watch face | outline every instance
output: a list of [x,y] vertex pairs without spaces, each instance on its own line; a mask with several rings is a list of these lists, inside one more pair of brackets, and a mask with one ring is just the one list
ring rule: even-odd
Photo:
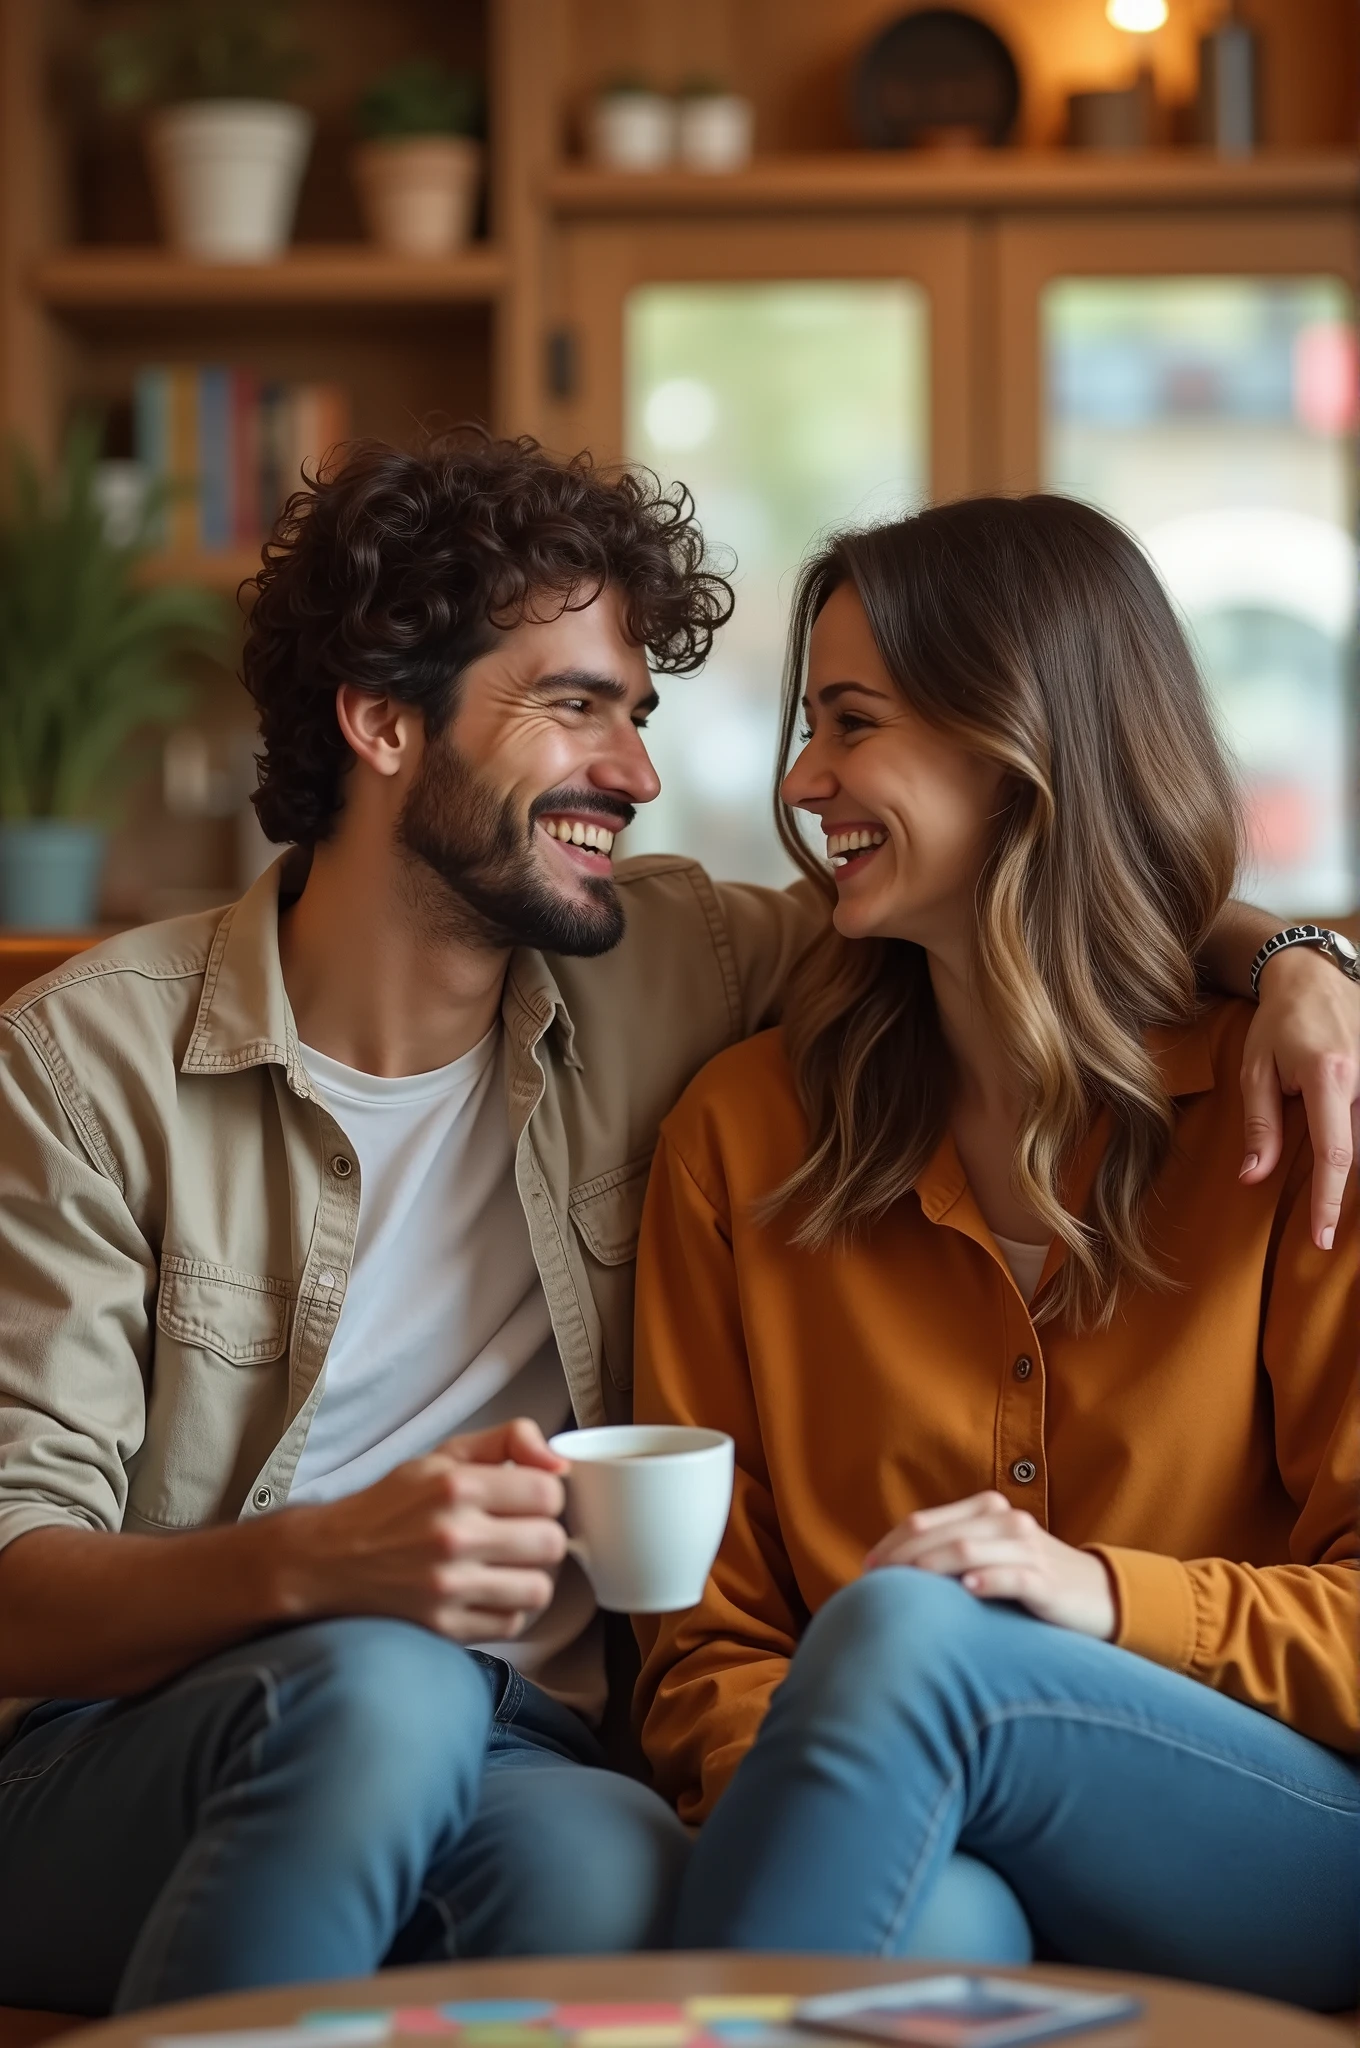
[[1338,932],[1330,933],[1333,946],[1347,966],[1354,966],[1360,958],[1360,949],[1344,935]]

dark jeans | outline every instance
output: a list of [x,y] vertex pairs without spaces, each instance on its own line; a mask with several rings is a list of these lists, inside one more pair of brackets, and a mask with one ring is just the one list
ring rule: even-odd
[[1354,2006],[1360,1991],[1360,1765],[1245,1705],[1120,1649],[975,1599],[954,1582],[909,1568],[876,1571],[837,1594],[812,1621],[754,1745],[699,1839],[682,1891],[676,1946],[906,1955],[929,1951],[1014,1961],[1018,1904],[1043,1948],[1073,1962],[1206,1981],[1325,2010]]
[[283,1630],[213,1657],[152,1693],[117,1703],[52,1702],[32,1711],[0,1756],[0,2002],[94,2014],[123,2011],[218,1991],[368,1973],[382,1965],[478,1956],[613,1951],[666,1946],[689,1841],[668,1807],[638,1782],[609,1770],[587,1726],[508,1667],[400,1622],[353,1618]]

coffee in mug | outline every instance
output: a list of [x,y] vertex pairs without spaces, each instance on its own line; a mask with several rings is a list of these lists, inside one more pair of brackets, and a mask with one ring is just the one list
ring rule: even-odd
[[582,1564],[602,1608],[631,1613],[668,1613],[690,1608],[699,1602],[726,1526],[732,1494],[734,1459],[733,1439],[718,1431],[671,1425],[622,1425],[564,1432],[551,1439],[550,1448],[569,1463],[564,1477],[569,1551]]

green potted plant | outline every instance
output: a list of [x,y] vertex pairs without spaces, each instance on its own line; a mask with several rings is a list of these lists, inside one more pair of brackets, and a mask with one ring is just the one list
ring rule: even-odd
[[194,586],[142,589],[135,578],[156,504],[148,499],[132,542],[122,546],[109,538],[96,482],[99,429],[86,420],[72,428],[58,475],[48,483],[23,448],[13,446],[0,525],[0,925],[29,930],[74,930],[94,922],[111,799],[135,759],[130,744],[143,729],[171,724],[184,709],[186,689],[175,673],[179,658],[190,651],[223,653],[227,619],[222,601]]
[[363,140],[354,153],[354,174],[369,234],[380,246],[400,254],[423,256],[446,255],[468,241],[473,229],[481,169],[481,83],[474,74],[451,69],[433,58],[415,58],[394,66],[373,82],[356,106],[356,123]]
[[147,126],[148,148],[167,240],[183,254],[214,261],[259,261],[276,257],[290,240],[300,183],[315,126],[309,114],[280,96],[307,61],[295,40],[288,0],[150,0],[139,25],[107,34],[94,47],[103,102],[115,111],[155,107]]

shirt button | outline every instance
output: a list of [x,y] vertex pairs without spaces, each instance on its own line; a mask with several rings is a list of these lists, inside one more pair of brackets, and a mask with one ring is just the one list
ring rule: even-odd
[[320,1272],[317,1276],[317,1287],[328,1290],[336,1286],[336,1275],[328,1269]]
[[1033,1371],[1033,1360],[1027,1356],[1022,1356],[1015,1362],[1014,1373],[1016,1378],[1021,1381],[1029,1380]]
[[273,1498],[272,1489],[265,1484],[256,1489],[252,1497],[252,1503],[257,1510],[263,1511],[269,1508]]
[[353,1163],[346,1155],[340,1154],[334,1156],[331,1161],[332,1170],[336,1176],[343,1179],[349,1177],[353,1170]]
[[1033,1481],[1036,1476],[1037,1469],[1034,1463],[1025,1459],[1014,1462],[1010,1469],[1010,1475],[1015,1482],[1022,1485],[1027,1485]]

